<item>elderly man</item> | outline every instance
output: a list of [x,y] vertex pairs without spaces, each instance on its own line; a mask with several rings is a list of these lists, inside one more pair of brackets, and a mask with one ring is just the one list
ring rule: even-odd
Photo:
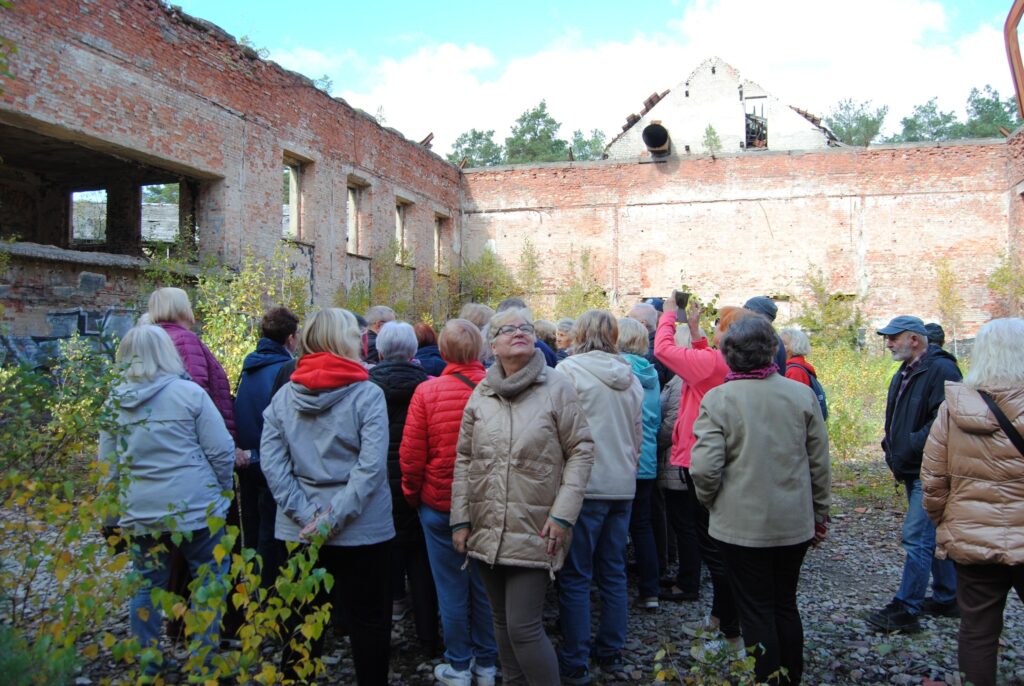
[[376,337],[383,325],[396,319],[396,315],[393,309],[384,305],[379,305],[368,308],[365,317],[367,324],[367,329],[365,337],[363,359],[368,364],[376,364],[380,361],[376,346]]
[[646,301],[637,304],[632,307],[626,316],[643,324],[647,330],[649,343],[646,359],[653,364],[658,374],[659,387],[663,388],[675,375],[662,364],[654,355],[654,338],[659,316],[659,311],[650,301],[660,301],[660,299],[651,298]]
[[[868,623],[885,632],[900,631],[912,633],[920,630],[919,617],[922,613],[943,616],[957,616],[955,571],[952,561],[935,559],[935,526],[923,510],[920,476],[923,449],[939,407],[944,399],[945,381],[960,381],[962,376],[954,358],[936,345],[929,347],[928,333],[921,319],[911,316],[898,316],[876,333],[885,337],[885,344],[895,360],[903,363],[890,382],[887,399],[883,447],[886,461],[898,482],[902,482],[906,488],[908,507],[902,530],[903,546],[906,552],[901,586],[893,599],[887,606],[865,617]],[[932,597],[925,598],[930,574],[932,581]]]

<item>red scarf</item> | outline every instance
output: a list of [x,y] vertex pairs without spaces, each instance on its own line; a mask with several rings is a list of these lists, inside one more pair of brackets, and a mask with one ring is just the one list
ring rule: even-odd
[[358,363],[327,352],[305,354],[298,361],[295,372],[291,375],[291,380],[315,391],[339,388],[356,382],[369,380],[368,373],[365,367]]
[[778,373],[779,369],[774,362],[767,367],[759,369],[751,370],[747,372],[736,372],[730,371],[725,378],[726,382],[734,380],[745,379],[764,379]]

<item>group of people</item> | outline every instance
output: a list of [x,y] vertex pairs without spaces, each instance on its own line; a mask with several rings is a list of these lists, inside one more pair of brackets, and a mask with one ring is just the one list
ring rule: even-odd
[[[445,661],[434,669],[441,685],[494,685],[500,667],[504,684],[590,684],[594,667],[610,675],[621,671],[630,601],[627,593],[628,543],[636,560],[638,607],[657,609],[659,600],[698,601],[702,562],[712,575],[713,601],[707,619],[678,629],[698,639],[701,652],[752,650],[759,682],[799,683],[803,669],[803,629],[795,597],[800,570],[807,548],[825,539],[830,499],[828,438],[806,334],[772,328],[777,306],[769,298],[755,297],[742,307],[719,307],[710,340],[701,329],[702,305],[692,301],[684,313],[670,300],[638,303],[620,320],[606,310],[590,310],[574,320],[535,321],[522,299],[508,298],[495,309],[471,303],[439,329],[400,322],[388,306],[373,306],[362,317],[339,308],[319,309],[302,323],[288,309],[276,307],[265,312],[260,339],[246,359],[233,400],[225,371],[191,328],[194,321],[185,291],[158,288],[151,296],[146,321],[130,330],[121,341],[117,358],[126,366],[114,402],[128,439],[103,434],[100,453],[113,463],[112,478],[127,469],[131,476],[121,528],[132,533],[134,563],[146,582],[132,598],[131,629],[144,645],[158,645],[161,620],[150,599],[152,587],[183,591],[176,579],[207,565],[216,579],[227,573],[228,558],[213,556],[224,531],[209,529],[207,515],[229,516],[236,476],[243,543],[260,554],[262,583],[271,590],[290,543],[321,541],[317,563],[334,577],[331,599],[336,631],[348,631],[358,684],[387,684],[392,622],[411,608],[419,641],[428,653],[443,643]],[[883,329],[895,357],[905,361],[890,390],[885,454],[908,480],[909,505],[921,508],[921,484],[903,453],[924,448],[920,419],[927,411],[902,407],[901,398],[932,404],[934,392],[921,390],[917,376],[935,377],[946,360],[896,357],[902,338]],[[556,580],[561,638],[557,652],[543,627],[548,584]],[[924,507],[938,520],[956,496],[924,477]],[[904,590],[884,613],[920,611]],[[601,597],[597,631],[591,635],[591,584]],[[281,664],[293,678],[300,655],[286,647]],[[212,655],[220,621],[199,637]],[[168,512],[175,530],[192,532],[178,545],[172,543]],[[920,516],[908,527],[927,547]],[[667,578],[669,550],[675,549],[677,573]],[[312,641],[311,657],[322,654],[323,633]],[[935,594],[949,590],[951,579],[940,578]],[[150,675],[160,671],[159,659],[145,665]]]

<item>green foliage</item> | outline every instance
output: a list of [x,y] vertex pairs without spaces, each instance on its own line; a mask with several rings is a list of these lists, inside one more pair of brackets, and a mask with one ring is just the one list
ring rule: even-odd
[[1015,252],[1004,253],[998,265],[990,274],[987,281],[987,285],[997,303],[998,310],[997,315],[1018,317],[1024,314],[1024,271],[1019,254]]
[[911,116],[901,119],[902,131],[890,140],[894,142],[942,141],[963,137],[963,127],[954,112],[944,112],[938,109],[937,98],[933,98],[924,104],[915,106]]
[[825,389],[829,405],[828,427],[831,453],[834,461],[853,460],[863,453],[865,446],[877,447],[882,435],[887,384],[893,362],[877,348],[857,350],[842,342],[829,345],[815,345],[809,358],[817,370],[819,381]]
[[713,126],[710,124],[706,127],[702,143],[706,152],[714,158],[722,149],[722,144],[720,138]]
[[540,256],[533,242],[528,237],[524,240],[520,255],[517,273],[517,280],[522,294],[534,309],[533,313],[535,318],[543,318],[539,310],[542,287],[542,275],[540,265]]
[[605,136],[602,130],[594,129],[590,132],[590,137],[586,138],[581,130],[574,131],[570,145],[575,160],[585,161],[603,159],[605,146]]
[[573,259],[568,268],[568,280],[560,285],[558,294],[555,301],[553,317],[557,318],[570,317],[574,318],[586,311],[592,309],[609,309],[609,299],[594,271],[589,250],[583,250],[577,259]]
[[143,202],[148,203],[158,203],[179,204],[179,184],[174,183],[172,184],[161,184],[151,185],[143,187]]
[[[105,429],[115,438],[123,435],[105,401],[119,377],[106,356],[97,354],[85,340],[76,337],[62,344],[63,360],[51,376],[21,368],[0,370],[0,382],[5,390],[0,396],[0,496],[3,512],[0,524],[0,623],[7,631],[2,637],[13,649],[0,648],[0,664],[15,665],[23,659],[33,666],[25,683],[40,684],[57,681],[76,663],[94,661],[112,639],[100,629],[111,614],[122,615],[133,588],[133,577],[124,574],[127,556],[110,554],[107,544],[95,534],[101,522],[116,515],[125,482],[108,479],[108,466],[96,459],[98,430]],[[5,667],[3,674],[12,679],[12,672]]]
[[568,156],[568,143],[564,140],[556,137],[561,125],[548,113],[546,101],[542,100],[537,106],[523,113],[516,121],[511,131],[511,135],[505,139],[506,161],[510,164],[558,161],[565,161]]
[[275,305],[284,305],[302,320],[308,308],[310,300],[308,280],[295,271],[291,263],[293,255],[289,248],[280,245],[271,260],[260,259],[249,253],[243,259],[242,266],[236,274],[222,268],[204,269],[199,275],[195,289],[194,312],[201,327],[203,340],[223,366],[234,389],[239,378],[244,357],[253,350],[260,333],[259,322],[265,309]]
[[838,102],[833,108],[830,114],[823,119],[839,140],[848,145],[866,147],[878,136],[889,108],[885,105],[873,110],[871,101],[856,103],[851,99],[846,99]]
[[962,321],[962,315],[964,304],[964,299],[959,286],[956,273],[947,257],[935,261],[937,304],[943,326],[949,329],[954,348],[954,354],[956,354],[956,342]]
[[754,673],[755,659],[751,648],[742,659],[726,647],[716,652],[704,649],[703,660],[695,659],[703,640],[695,639],[692,643],[688,655],[683,653],[677,645],[670,643],[664,643],[654,656],[653,677],[653,684],[677,683],[695,686],[759,686]]
[[318,89],[330,94],[333,87],[333,79],[325,73],[320,77],[316,79],[313,79],[313,85]]
[[461,303],[474,302],[485,304],[493,308],[503,299],[522,291],[513,273],[496,255],[492,249],[487,246],[476,260],[463,262],[459,269],[454,271],[452,277],[459,285],[457,301]]
[[806,277],[808,286],[811,291],[811,301],[803,304],[803,309],[796,321],[810,336],[813,344],[830,346],[843,345],[854,347],[858,345],[859,331],[864,325],[864,318],[859,308],[857,299],[829,292],[828,279],[820,269],[808,273]]
[[76,664],[75,656],[69,650],[56,655],[48,650],[48,646],[38,643],[30,645],[24,638],[19,631],[9,626],[0,625],[0,674],[4,675],[4,682],[9,686],[61,686],[71,682]]
[[459,135],[454,142],[451,153],[447,154],[447,159],[450,163],[458,165],[466,158],[466,167],[481,167],[498,165],[504,163],[504,151],[501,145],[494,142],[494,130],[481,131],[474,128]]
[[[2,79],[11,79],[15,77],[11,69],[11,61],[13,57],[17,52],[17,47],[11,40],[0,34],[0,94],[3,94]],[[13,0],[0,0],[0,10],[12,10],[14,6]]]
[[972,88],[967,101],[967,121],[964,126],[964,137],[975,138],[1001,137],[1000,127],[1011,132],[1021,124],[1015,97],[1011,96],[1005,99],[990,85],[986,85],[982,91]]
[[267,60],[270,55],[270,51],[265,47],[257,47],[252,39],[247,35],[243,35],[238,39],[238,43],[244,47],[252,49],[260,59]]

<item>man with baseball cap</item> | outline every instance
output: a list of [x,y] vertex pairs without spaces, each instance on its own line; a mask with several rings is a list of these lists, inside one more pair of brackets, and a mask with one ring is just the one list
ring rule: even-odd
[[[957,616],[955,571],[951,561],[934,559],[935,527],[922,508],[920,472],[923,449],[939,407],[944,399],[945,381],[960,381],[962,376],[954,357],[935,345],[929,348],[928,333],[921,319],[911,316],[898,316],[876,333],[885,337],[885,344],[894,359],[903,363],[889,385],[885,419],[885,433],[882,443],[886,461],[898,482],[903,482],[909,503],[902,530],[903,546],[906,552],[901,585],[893,600],[885,607],[866,616],[866,622],[883,631],[903,631],[909,633],[921,630],[918,618],[922,613],[940,616]],[[926,598],[929,576],[932,580],[932,596]]]

